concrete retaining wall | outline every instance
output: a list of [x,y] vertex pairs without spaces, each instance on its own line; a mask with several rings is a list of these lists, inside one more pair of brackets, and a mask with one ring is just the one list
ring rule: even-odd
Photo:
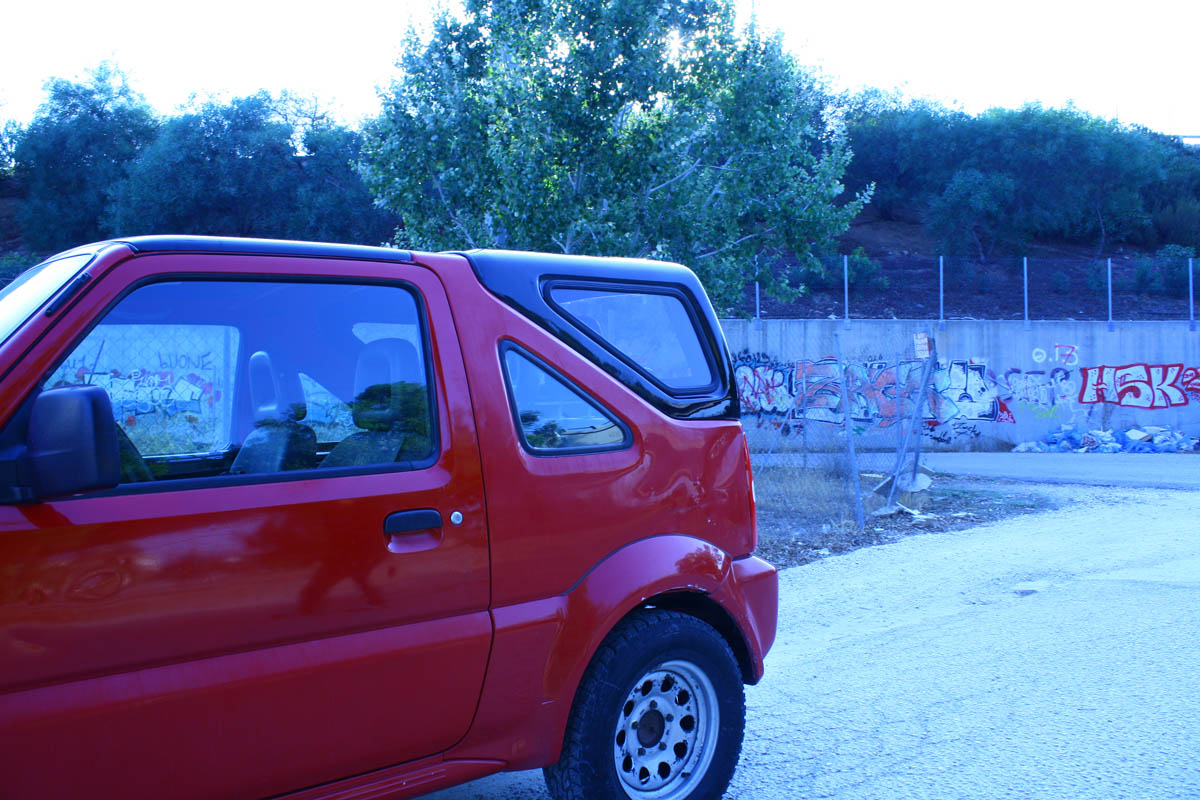
[[[841,425],[844,415],[840,381],[847,381],[851,419],[866,448],[876,439],[883,448],[895,440],[895,424],[909,418],[921,390],[921,364],[914,351],[913,334],[927,332],[936,339],[938,366],[925,389],[923,446],[949,450],[1006,449],[1017,443],[1039,439],[1067,424],[1081,430],[1121,430],[1160,425],[1200,437],[1200,332],[1190,331],[1187,322],[1119,322],[1111,332],[1105,322],[1045,321],[948,321],[943,331],[932,321],[892,320],[803,320],[724,320],[722,324],[733,354],[744,415],[757,419],[755,438],[765,439],[765,431],[788,433],[805,425]],[[848,366],[843,374],[836,366],[839,348]]]

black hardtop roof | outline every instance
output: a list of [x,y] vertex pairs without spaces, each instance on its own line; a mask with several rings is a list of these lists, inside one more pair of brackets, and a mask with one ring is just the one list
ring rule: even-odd
[[477,249],[460,253],[468,258],[482,279],[489,271],[518,269],[541,276],[563,275],[568,276],[589,276],[626,281],[641,281],[658,283],[699,284],[695,275],[689,268],[677,263],[638,258],[591,256],[491,249]]

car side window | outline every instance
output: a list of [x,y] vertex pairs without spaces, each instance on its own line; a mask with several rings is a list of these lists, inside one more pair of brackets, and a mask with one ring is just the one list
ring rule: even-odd
[[590,397],[579,387],[538,359],[511,343],[505,343],[501,350],[510,402],[521,441],[527,450],[536,455],[549,455],[620,449],[630,444],[631,435],[627,427]]
[[679,291],[667,289],[603,288],[565,284],[550,287],[550,298],[575,321],[599,338],[610,348],[669,391],[685,392],[710,387],[715,379],[710,356],[698,332],[689,303]]
[[436,453],[436,425],[424,314],[415,289],[397,285],[200,279],[152,283],[139,287],[120,300],[50,375],[43,388],[75,384],[99,385],[107,391],[121,435],[122,482],[281,473],[338,468],[414,469],[432,464]]

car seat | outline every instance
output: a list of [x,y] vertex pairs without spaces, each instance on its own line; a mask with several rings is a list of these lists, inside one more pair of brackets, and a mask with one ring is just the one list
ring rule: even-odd
[[360,429],[336,445],[322,463],[321,467],[342,467],[419,460],[431,455],[430,416],[425,377],[416,348],[408,341],[396,338],[385,338],[368,343],[358,357],[354,381],[353,422]]
[[250,356],[248,367],[250,396],[253,408],[255,427],[246,437],[230,469],[232,474],[267,473],[312,468],[316,466],[316,435],[311,428],[299,422],[307,415],[307,408],[297,374],[276,372],[267,353],[259,350]]

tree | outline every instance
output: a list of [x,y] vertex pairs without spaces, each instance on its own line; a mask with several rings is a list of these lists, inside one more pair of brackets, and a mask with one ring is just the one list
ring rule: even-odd
[[158,123],[144,99],[130,89],[124,75],[112,64],[102,63],[84,84],[54,78],[46,83],[47,98],[26,130],[18,138],[13,154],[17,174],[27,192],[18,215],[27,245],[35,251],[49,252],[104,238],[100,220],[113,187],[124,175],[126,165],[154,138]]
[[847,102],[848,131],[856,156],[845,179],[851,187],[877,182],[873,202],[885,218],[922,216],[931,233],[952,250],[973,250],[981,259],[999,250],[1014,254],[1030,240],[1047,239],[1093,243],[1100,254],[1112,243],[1152,237],[1151,213],[1159,230],[1187,245],[1189,232],[1198,226],[1187,175],[1200,176],[1200,159],[1193,159],[1194,173],[1179,142],[1169,143],[1145,130],[1094,117],[1071,107],[1050,110],[1034,104],[1018,109],[993,109],[973,117],[925,102],[866,92]]
[[270,97],[264,92],[223,104],[208,102],[196,111],[166,120],[156,141],[130,166],[128,178],[116,188],[108,217],[108,228],[118,236],[165,232],[264,237],[286,235],[290,215],[295,203],[300,171],[291,143],[292,129],[277,118]]
[[943,192],[931,203],[926,223],[938,239],[944,252],[951,255],[964,255],[970,250],[982,261],[986,261],[1000,242],[1020,242],[1020,233],[1013,225],[1016,182],[1012,177],[999,173],[985,173],[970,168],[957,171]]
[[895,95],[869,90],[845,101],[848,139],[855,155],[846,172],[845,184],[853,190],[874,186],[870,205],[885,219],[921,220],[923,212],[933,200],[941,195],[960,165],[968,159],[974,147],[970,130],[973,120],[964,113],[950,110],[928,101],[905,101]]
[[396,220],[376,208],[355,169],[361,136],[331,123],[319,112],[292,117],[288,98],[276,99],[264,92],[225,103],[210,102],[193,111],[166,121],[157,140],[143,151],[115,191],[106,223],[114,235],[170,232],[216,235],[309,239],[376,244],[388,238]]
[[361,157],[362,133],[326,122],[319,122],[303,131],[301,143],[305,154],[301,159],[301,182],[289,229],[289,236],[303,239],[377,245],[390,241],[399,221],[395,215],[377,206],[357,169]]
[[15,155],[16,145],[21,135],[22,130],[19,124],[12,120],[7,120],[0,129],[0,181],[11,179],[15,166]]
[[384,113],[367,128],[364,176],[381,203],[403,219],[397,243],[431,249],[493,247],[675,259],[694,267],[718,302],[736,302],[744,282],[757,278],[775,286],[773,264],[784,257],[804,260],[847,227],[866,195],[835,205],[850,150],[824,120],[827,94],[783,52],[779,40],[734,36],[732,5],[725,0],[649,3],[644,0],[467,0],[465,21],[440,16],[428,42],[410,36],[401,58],[402,73],[385,98]]

